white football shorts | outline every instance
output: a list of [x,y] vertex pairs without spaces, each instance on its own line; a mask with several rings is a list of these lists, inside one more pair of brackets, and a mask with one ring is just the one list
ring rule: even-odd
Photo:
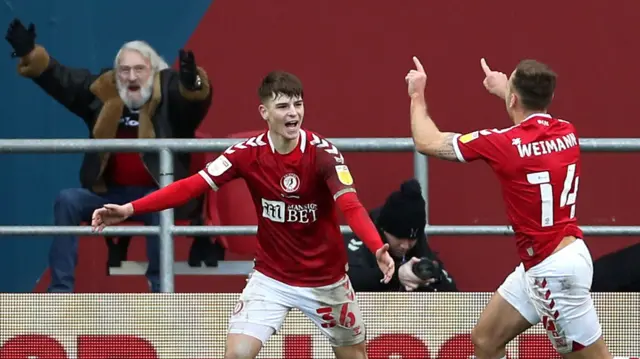
[[552,344],[560,354],[566,354],[592,344],[602,335],[601,327],[590,293],[593,274],[593,264],[591,255],[586,245],[581,238],[553,254],[540,263],[525,272],[522,263],[510,274],[499,288],[498,293],[509,303],[527,320],[533,325],[542,322]]
[[269,277],[255,270],[251,276],[239,299],[229,320],[229,333],[250,335],[262,341],[263,346],[271,336],[279,330],[289,311],[293,308],[297,308],[312,321],[329,340],[330,344],[335,347],[355,345],[364,341],[366,334],[361,312],[348,276],[331,285],[319,287],[303,287],[291,286]]

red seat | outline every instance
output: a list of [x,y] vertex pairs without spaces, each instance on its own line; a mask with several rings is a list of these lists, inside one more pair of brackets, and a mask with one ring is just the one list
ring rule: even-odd
[[[210,191],[207,196],[205,205],[207,212],[208,225],[257,225],[257,219],[254,204],[250,193],[244,179],[236,179],[221,187],[217,192]],[[238,257],[234,259],[251,259],[256,251],[257,243],[256,235],[244,235],[242,236],[218,236],[218,239],[227,250],[227,254],[231,254]],[[259,135],[265,130],[254,130],[245,132],[230,134],[228,138],[248,138]],[[209,161],[215,160],[215,156],[210,155]]]

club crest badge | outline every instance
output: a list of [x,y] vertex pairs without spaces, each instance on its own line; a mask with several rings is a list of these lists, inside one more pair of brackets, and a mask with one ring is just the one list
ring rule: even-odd
[[295,192],[299,189],[300,185],[300,180],[298,176],[294,173],[289,173],[285,175],[281,178],[280,184],[282,189],[287,193],[291,193]]

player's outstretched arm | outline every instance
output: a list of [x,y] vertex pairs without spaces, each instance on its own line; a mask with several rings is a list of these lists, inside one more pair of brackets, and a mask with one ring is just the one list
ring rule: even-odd
[[410,111],[412,135],[417,151],[423,154],[451,161],[458,161],[455,151],[453,138],[457,133],[441,132],[429,115],[427,103],[424,94],[426,84],[427,76],[422,65],[416,56],[413,59],[416,69],[411,70],[405,78],[408,85],[408,91],[411,101]]
[[389,283],[393,277],[395,270],[395,264],[388,251],[389,245],[383,243],[377,230],[368,213],[359,200],[355,192],[348,192],[339,196],[336,200],[337,205],[344,214],[346,221],[353,231],[375,255],[378,266],[384,275],[381,282],[385,283]]
[[173,183],[163,188],[137,200],[123,205],[107,204],[103,207],[95,210],[92,217],[92,226],[95,230],[100,231],[109,225],[113,225],[121,222],[134,215],[138,215],[165,210],[165,209],[178,207],[184,204],[190,200],[203,194],[210,186],[201,175],[197,174]]

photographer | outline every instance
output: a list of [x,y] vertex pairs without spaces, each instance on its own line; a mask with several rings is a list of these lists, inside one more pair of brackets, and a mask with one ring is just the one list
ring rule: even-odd
[[383,241],[389,244],[389,252],[394,259],[397,269],[392,280],[386,284],[381,282],[382,274],[378,268],[375,256],[369,251],[357,237],[349,236],[344,237],[349,259],[349,269],[348,274],[355,292],[412,291],[457,291],[456,284],[444,269],[442,263],[428,245],[424,232],[426,224],[426,205],[421,193],[420,184],[415,180],[409,180],[402,184],[400,190],[392,193],[387,199],[383,207],[371,211],[370,215],[378,230]]

